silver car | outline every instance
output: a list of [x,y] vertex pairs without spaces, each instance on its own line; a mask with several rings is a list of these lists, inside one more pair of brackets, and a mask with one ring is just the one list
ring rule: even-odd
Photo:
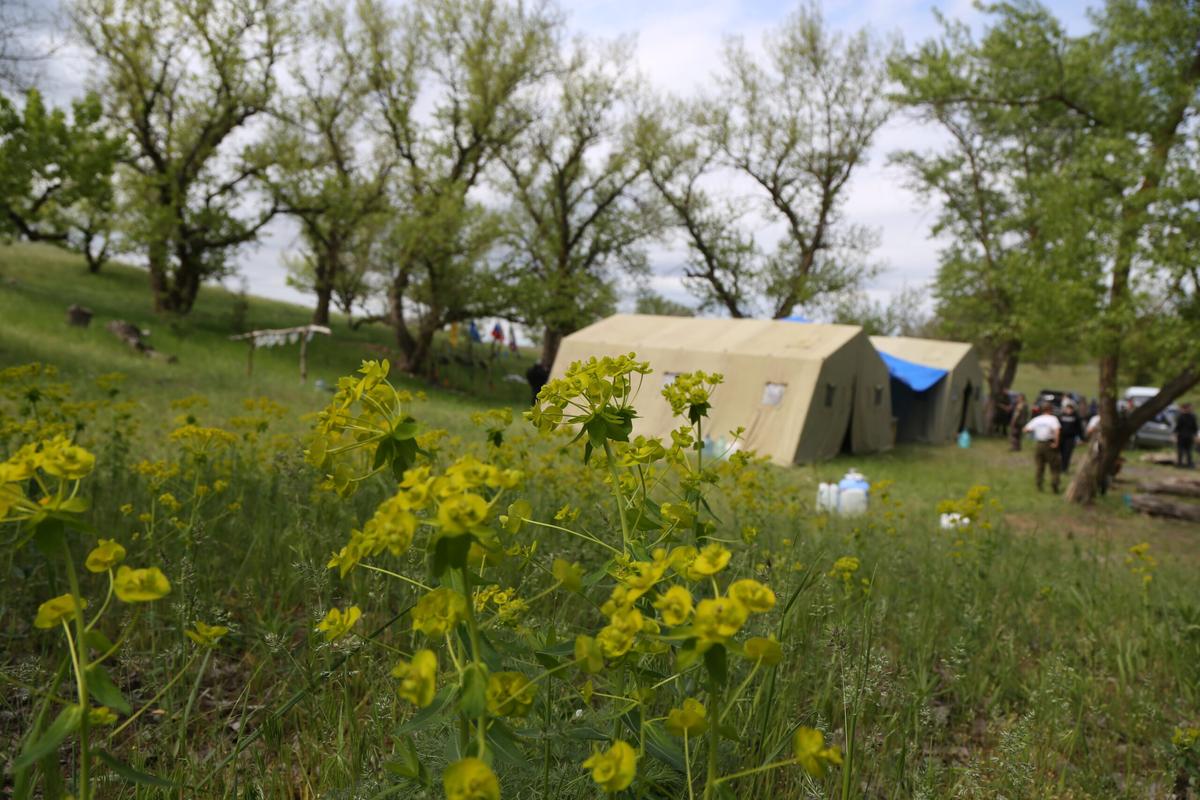
[[1174,425],[1179,409],[1177,405],[1172,404],[1138,429],[1133,438],[1133,443],[1135,447],[1153,448],[1158,447],[1173,447],[1175,444]]

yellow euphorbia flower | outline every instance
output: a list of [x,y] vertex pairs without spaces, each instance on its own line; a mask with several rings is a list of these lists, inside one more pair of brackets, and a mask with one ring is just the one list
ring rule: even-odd
[[435,639],[441,638],[450,630],[467,616],[467,608],[466,599],[459,593],[448,587],[439,587],[424,595],[417,603],[412,612],[412,627]]
[[683,625],[693,610],[693,599],[691,594],[686,588],[677,585],[669,588],[666,592],[659,596],[658,600],[654,603],[654,607],[659,610],[665,623],[672,626]]
[[854,573],[860,568],[860,562],[857,557],[849,556],[843,556],[836,560],[830,572],[828,573],[830,577],[840,577],[845,581],[849,581]]
[[606,751],[593,753],[581,766],[591,770],[593,780],[607,792],[614,793],[624,790],[631,784],[636,774],[638,756],[636,750],[626,742],[618,740]]
[[488,712],[495,716],[523,717],[527,715],[532,705],[536,688],[523,673],[513,671],[493,673],[489,678],[486,694]]
[[773,638],[753,637],[745,641],[744,650],[746,657],[752,660],[759,661],[768,666],[778,664],[782,659],[782,650],[780,644]]
[[627,589],[626,595],[627,603],[631,603],[650,590],[662,577],[668,564],[664,562],[635,562],[631,564],[632,574],[623,579]]
[[682,737],[686,733],[690,737],[702,734],[707,728],[707,711],[703,704],[693,698],[686,698],[681,707],[669,710],[665,723],[666,730],[674,735]]
[[88,554],[85,565],[88,570],[95,573],[104,572],[112,568],[124,560],[126,553],[125,548],[114,540],[108,539],[100,539],[97,547]]
[[731,555],[730,551],[720,544],[712,543],[702,548],[688,569],[689,573],[688,577],[694,580],[698,578],[692,576],[706,577],[714,575],[724,569],[729,562]]
[[87,600],[82,598],[82,606],[77,607],[74,598],[71,594],[64,594],[44,602],[39,606],[34,622],[35,628],[48,629],[58,627],[61,623],[73,620],[77,611],[87,607]]
[[69,480],[79,480],[91,473],[95,464],[95,456],[83,448],[69,443],[65,437],[58,437],[45,445],[42,454],[40,466],[43,471],[50,475]]
[[479,758],[467,757],[455,762],[447,767],[443,773],[443,782],[447,800],[500,800],[501,795],[498,779],[488,765]]
[[713,599],[703,599],[696,607],[694,625],[698,640],[698,650],[702,652],[715,644],[722,643],[737,633],[748,618],[748,611],[744,605],[732,597],[724,597]]
[[118,718],[117,714],[106,706],[91,707],[88,712],[90,726],[101,726],[114,724]]
[[837,746],[825,747],[823,733],[814,729],[801,726],[795,733],[793,739],[794,754],[797,761],[802,768],[811,775],[818,778],[823,776],[827,765],[840,765],[842,761],[840,750]]
[[117,572],[114,583],[114,589],[119,599],[125,602],[146,602],[158,600],[170,592],[170,583],[158,567],[134,569],[122,565]]
[[604,654],[599,644],[595,638],[583,634],[576,637],[574,654],[582,670],[587,673],[594,674],[604,669]]
[[319,632],[323,632],[325,640],[331,642],[345,635],[360,619],[362,615],[361,609],[357,605],[353,605],[344,611],[332,607],[314,629]]
[[763,613],[770,610],[776,604],[776,597],[773,591],[765,585],[753,579],[742,579],[734,582],[729,586],[728,594],[743,604],[752,613]]
[[416,651],[411,661],[398,663],[391,671],[391,676],[400,680],[398,692],[400,697],[422,708],[430,705],[436,693],[437,657],[433,651],[426,649]]
[[617,658],[628,652],[632,647],[638,634],[643,628],[643,619],[641,613],[635,608],[630,607],[617,610],[610,619],[610,624],[601,629],[596,638],[597,643],[606,658]]
[[579,592],[582,586],[582,568],[579,564],[569,562],[560,558],[553,561],[552,574],[568,591]]
[[487,517],[489,509],[488,502],[478,495],[467,492],[450,496],[440,502],[437,514],[437,521],[443,536],[459,536],[470,532],[482,526]]
[[228,633],[230,629],[228,627],[219,625],[209,625],[201,621],[196,621],[192,630],[185,630],[185,635],[194,642],[201,647],[214,647],[222,637]]

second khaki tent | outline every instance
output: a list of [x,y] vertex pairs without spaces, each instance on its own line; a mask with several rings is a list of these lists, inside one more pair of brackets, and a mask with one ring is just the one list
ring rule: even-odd
[[974,348],[968,343],[907,337],[872,336],[869,341],[883,356],[891,374],[891,392],[892,412],[896,419],[896,441],[939,443],[950,441],[963,429],[975,432],[982,431],[982,391],[984,376]]
[[716,441],[739,427],[744,428],[742,446],[781,465],[827,459],[841,452],[866,453],[889,449],[892,443],[890,390],[887,368],[858,326],[810,324],[765,320],[686,318],[619,313],[564,338],[552,371],[552,378],[562,377],[571,362],[634,352],[655,370],[645,379],[635,403],[639,416],[634,425],[635,433],[665,437],[680,424],[659,392],[676,374],[698,370],[723,373],[725,381],[714,393],[711,412],[704,423],[705,436]]

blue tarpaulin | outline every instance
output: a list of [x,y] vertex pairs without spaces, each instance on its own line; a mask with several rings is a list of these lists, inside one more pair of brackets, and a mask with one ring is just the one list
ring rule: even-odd
[[880,351],[879,354],[886,364],[889,372],[892,377],[904,383],[917,392],[924,392],[933,386],[947,374],[946,370],[928,366],[905,360]]

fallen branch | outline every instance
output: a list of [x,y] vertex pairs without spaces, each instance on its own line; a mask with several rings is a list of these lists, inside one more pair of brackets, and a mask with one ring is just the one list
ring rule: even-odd
[[129,346],[133,350],[147,357],[164,360],[168,363],[174,363],[178,360],[175,356],[162,353],[147,342],[143,333],[137,326],[123,320],[113,320],[106,325],[106,329]]
[[1179,519],[1195,522],[1200,522],[1200,504],[1196,504],[1171,500],[1152,494],[1134,494],[1129,497],[1130,506],[1135,510],[1152,516]]
[[1155,480],[1143,480],[1138,483],[1138,491],[1146,493],[1192,497],[1200,497],[1200,479],[1188,477],[1171,477]]

